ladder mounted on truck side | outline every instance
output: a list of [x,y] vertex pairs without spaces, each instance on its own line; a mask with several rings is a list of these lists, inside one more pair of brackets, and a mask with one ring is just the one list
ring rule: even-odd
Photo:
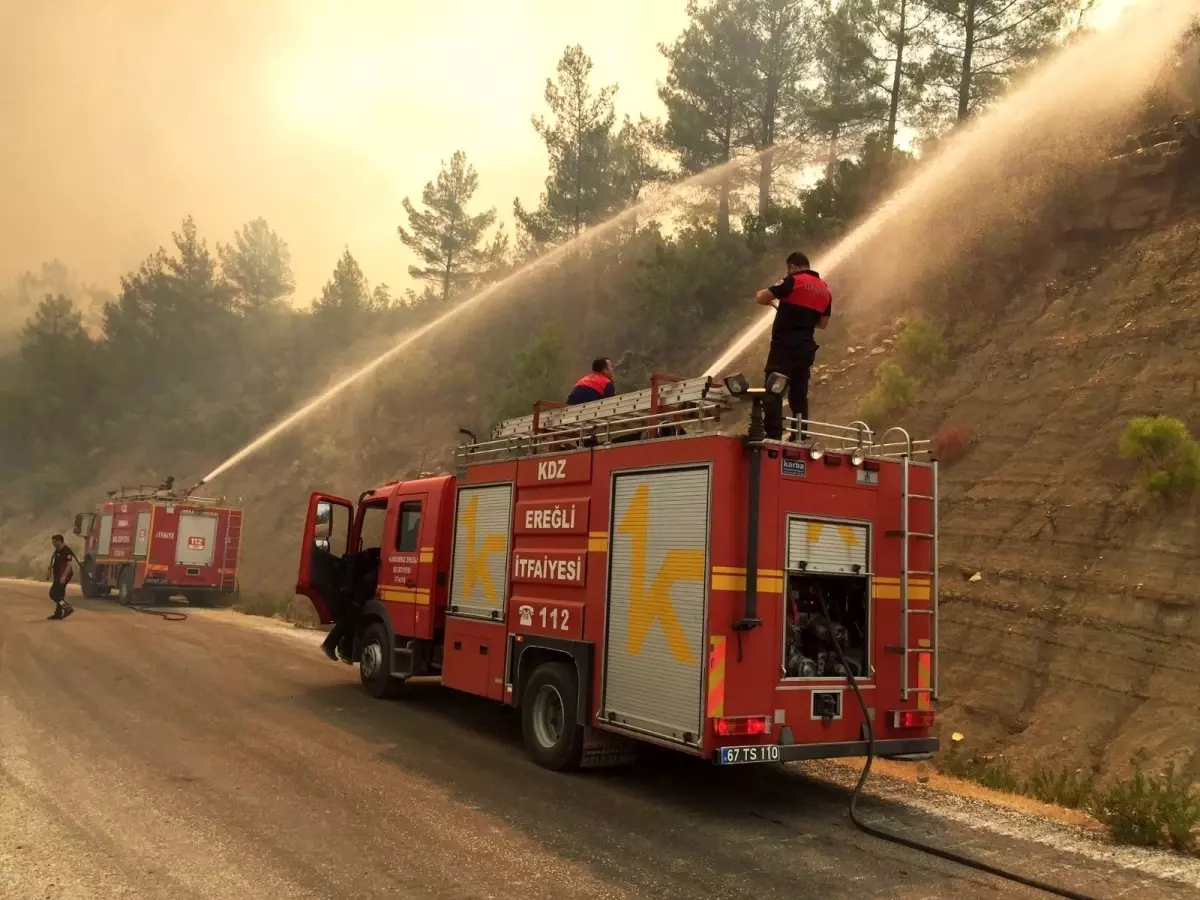
[[[901,700],[907,700],[910,694],[926,694],[934,701],[938,700],[940,669],[939,651],[938,572],[939,568],[938,545],[938,471],[936,459],[930,459],[930,494],[913,493],[911,475],[914,453],[927,454],[927,450],[917,449],[906,430],[898,426],[889,429],[880,442],[886,449],[888,436],[897,431],[901,437],[899,458],[901,463],[900,529],[885,532],[887,538],[897,538],[901,541],[900,558],[901,638],[897,651],[902,657],[901,672]],[[911,685],[909,659],[915,654],[919,664],[921,655],[929,656],[931,668],[929,686]],[[910,646],[910,621],[913,616],[930,616],[930,622],[928,646]],[[910,593],[912,576],[929,577],[929,607],[912,608]],[[930,532],[915,532],[911,530],[911,504],[915,502],[930,504]],[[911,569],[911,544],[912,540],[929,541],[929,570],[915,570]]]
[[237,585],[237,565],[239,560],[243,518],[244,514],[242,510],[230,509],[228,516],[225,538],[219,572],[219,585],[221,590],[234,590]]
[[572,406],[550,401],[537,401],[532,414],[505,420],[494,427],[487,441],[472,441],[459,447],[457,456],[460,464],[498,461],[514,457],[561,451],[572,447],[655,439],[674,435],[679,428],[716,423],[732,406],[732,400],[724,387],[713,383],[711,375],[688,379],[660,373],[652,375],[650,388]]

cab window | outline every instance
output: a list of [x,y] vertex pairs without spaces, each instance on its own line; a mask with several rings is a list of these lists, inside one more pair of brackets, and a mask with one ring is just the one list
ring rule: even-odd
[[419,544],[420,529],[422,510],[421,501],[404,501],[400,507],[395,550],[401,552],[417,552]]
[[359,540],[359,552],[370,549],[381,549],[383,544],[383,534],[386,517],[386,507],[382,505],[368,506],[363,509]]

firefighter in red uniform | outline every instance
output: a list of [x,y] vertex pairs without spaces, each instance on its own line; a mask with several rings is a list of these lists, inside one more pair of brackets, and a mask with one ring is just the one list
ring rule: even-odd
[[[831,315],[831,293],[829,287],[811,267],[805,254],[795,252],[786,257],[787,275],[774,285],[757,293],[757,304],[774,306],[776,310],[765,373],[777,372],[788,377],[790,383],[788,399],[792,413],[797,419],[798,441],[805,438],[803,422],[808,419],[808,389],[810,373],[818,346],[815,341],[815,329],[826,329]],[[782,397],[768,393],[764,400],[764,427],[767,438],[780,440],[783,433]]]
[[613,366],[610,358],[597,358],[593,361],[591,371],[576,383],[566,401],[567,405],[575,405],[614,396],[615,388],[613,381]]

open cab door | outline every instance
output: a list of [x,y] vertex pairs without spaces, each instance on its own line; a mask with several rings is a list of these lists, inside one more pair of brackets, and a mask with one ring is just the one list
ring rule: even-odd
[[354,505],[346,499],[315,492],[310,497],[304,531],[296,593],[308,597],[313,604],[322,624],[330,624],[340,617],[344,601],[342,592],[349,549],[350,525],[353,520]]

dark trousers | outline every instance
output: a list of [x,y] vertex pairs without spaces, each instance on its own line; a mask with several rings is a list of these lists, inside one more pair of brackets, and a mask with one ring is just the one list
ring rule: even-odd
[[[798,420],[797,427],[798,431],[797,440],[803,440],[805,435],[801,421],[809,419],[808,390],[811,370],[818,346],[813,340],[786,347],[771,346],[763,377],[773,372],[777,372],[789,378],[788,403],[792,413]],[[780,440],[783,433],[783,397],[767,393],[763,401],[765,434],[768,438]]]
[[49,597],[56,605],[60,610],[64,610],[70,606],[66,600],[66,589],[67,585],[61,581],[55,580],[51,585],[49,591]]

